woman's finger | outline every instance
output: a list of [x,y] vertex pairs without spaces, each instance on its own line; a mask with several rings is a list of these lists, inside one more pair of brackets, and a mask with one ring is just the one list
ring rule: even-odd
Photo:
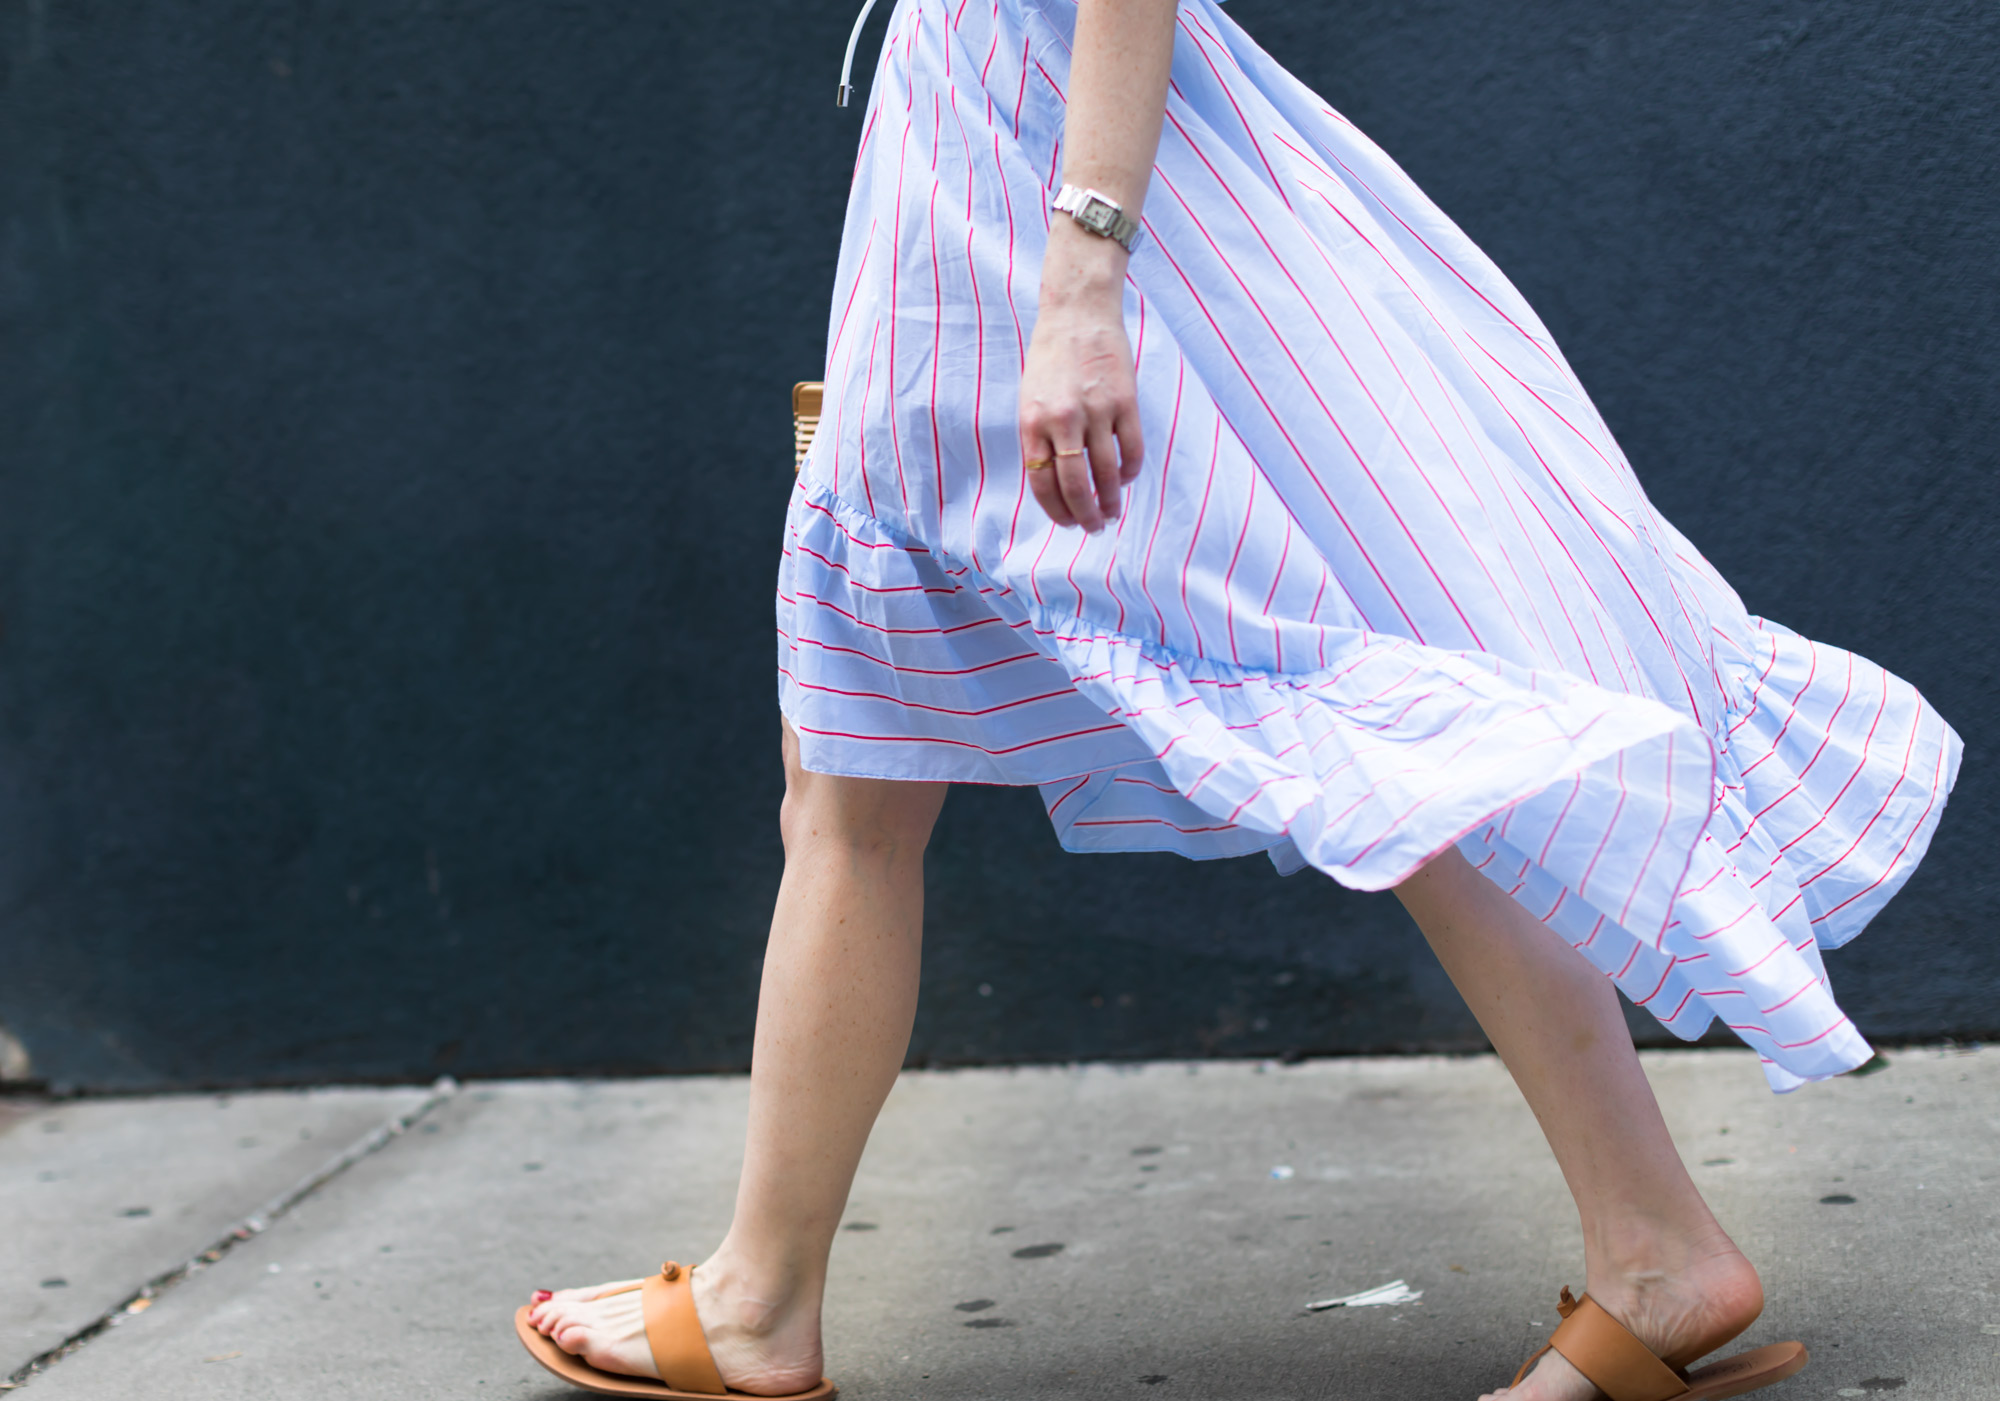
[[1046,514],[1060,527],[1078,523],[1065,503],[1057,480],[1054,444],[1044,432],[1024,429],[1022,435],[1023,462],[1028,488]]
[[1120,513],[1121,478],[1119,445],[1108,420],[1096,420],[1090,426],[1088,432],[1088,453],[1096,500],[1104,519],[1115,520]]
[[1097,498],[1096,483],[1090,466],[1089,453],[1080,440],[1080,434],[1064,434],[1071,441],[1057,448],[1055,474],[1064,500],[1074,521],[1087,532],[1094,532],[1102,528],[1104,518]]
[[1115,426],[1120,452],[1120,477],[1122,482],[1128,485],[1138,477],[1143,463],[1144,453],[1143,438],[1136,406],[1130,406],[1121,413]]

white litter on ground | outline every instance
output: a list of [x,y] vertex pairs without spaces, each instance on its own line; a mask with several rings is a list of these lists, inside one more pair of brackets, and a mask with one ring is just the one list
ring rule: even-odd
[[1342,1307],[1362,1307],[1411,1303],[1421,1299],[1423,1291],[1408,1290],[1405,1280],[1399,1279],[1382,1286],[1348,1296],[1327,1299],[1310,1303],[1306,1307],[1309,1312]]

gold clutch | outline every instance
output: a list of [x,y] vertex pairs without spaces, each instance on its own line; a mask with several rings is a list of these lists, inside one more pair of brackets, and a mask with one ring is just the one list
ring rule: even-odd
[[793,386],[792,395],[795,447],[795,473],[800,469],[812,443],[821,415],[824,386],[822,382],[799,382]]

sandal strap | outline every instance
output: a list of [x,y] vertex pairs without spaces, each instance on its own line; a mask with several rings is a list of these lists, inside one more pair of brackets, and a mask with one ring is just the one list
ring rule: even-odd
[[1522,1381],[1545,1354],[1552,1350],[1550,1344],[1544,1344],[1541,1348],[1537,1349],[1520,1367],[1512,1380],[1508,1385],[1508,1389],[1519,1386]]
[[691,1288],[692,1266],[684,1267],[669,1260],[656,1275],[646,1278],[641,1287],[645,1333],[660,1379],[672,1389],[706,1395],[724,1395],[727,1390],[716,1367],[696,1311]]
[[1571,1302],[1567,1287],[1563,1291],[1563,1320],[1548,1343],[1612,1401],[1667,1401],[1690,1391],[1685,1379],[1586,1294]]

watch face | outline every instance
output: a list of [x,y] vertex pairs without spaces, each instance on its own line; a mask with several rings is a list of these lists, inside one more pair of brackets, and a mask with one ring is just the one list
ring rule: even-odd
[[1101,200],[1094,198],[1086,201],[1078,216],[1087,227],[1096,232],[1103,233],[1110,229],[1116,217],[1116,213],[1112,206]]

